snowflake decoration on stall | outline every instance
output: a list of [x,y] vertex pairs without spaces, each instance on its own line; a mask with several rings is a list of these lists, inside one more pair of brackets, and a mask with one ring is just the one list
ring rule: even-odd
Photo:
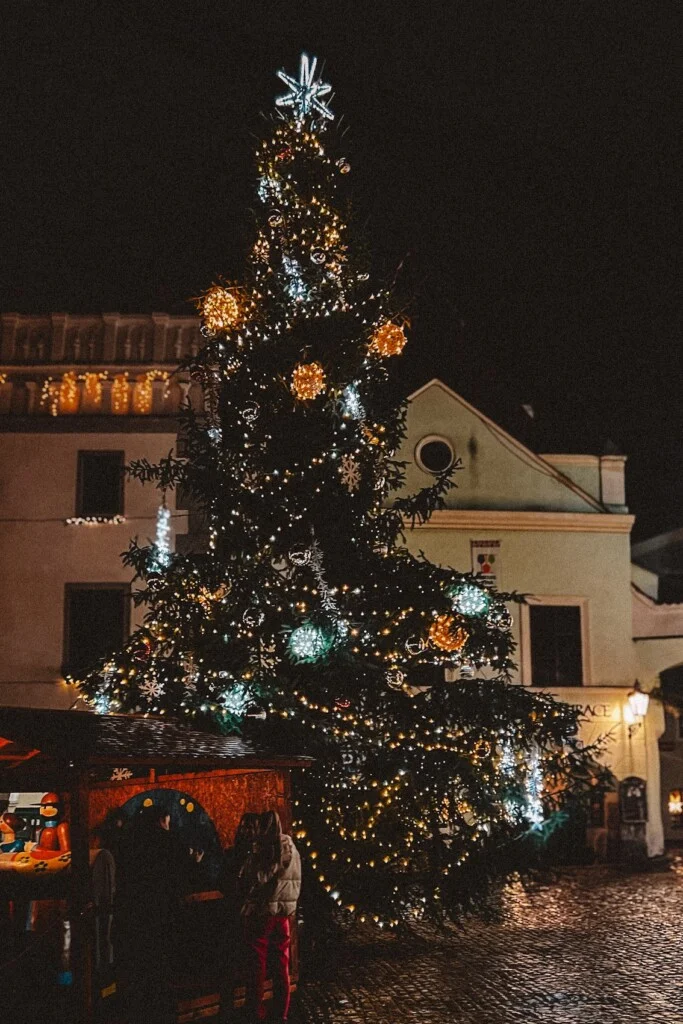
[[164,684],[152,679],[147,679],[139,686],[139,691],[141,695],[150,699],[157,699],[164,694]]
[[347,454],[342,457],[339,470],[341,481],[350,493],[360,488],[361,477],[360,466],[353,456]]
[[121,781],[125,781],[133,777],[133,773],[130,769],[126,768],[115,768],[112,773],[110,780],[116,782]]
[[306,53],[302,53],[300,58],[299,81],[295,79],[282,70],[277,71],[277,76],[288,86],[290,91],[285,95],[276,98],[276,106],[293,108],[296,120],[301,120],[314,112],[329,120],[334,120],[334,115],[325,102],[320,99],[331,92],[331,85],[316,77],[317,57],[310,58]]

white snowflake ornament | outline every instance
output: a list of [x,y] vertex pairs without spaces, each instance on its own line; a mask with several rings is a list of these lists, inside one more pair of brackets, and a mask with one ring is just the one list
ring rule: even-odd
[[339,471],[342,483],[347,489],[351,493],[359,489],[361,478],[361,473],[359,463],[349,454],[342,456],[340,463]]
[[157,699],[164,694],[164,686],[162,683],[152,679],[145,680],[140,686],[139,689],[140,694],[150,699]]
[[109,781],[125,781],[133,777],[133,773],[130,769],[126,768],[115,768],[112,773]]

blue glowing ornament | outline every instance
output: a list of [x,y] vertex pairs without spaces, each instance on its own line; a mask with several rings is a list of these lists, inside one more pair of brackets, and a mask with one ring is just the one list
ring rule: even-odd
[[290,658],[297,663],[314,663],[323,659],[328,653],[334,640],[321,627],[309,622],[294,629],[290,635],[287,643],[287,647]]
[[491,601],[490,595],[483,589],[472,584],[464,584],[450,587],[447,593],[452,602],[453,609],[463,615],[475,617],[483,615],[488,611]]
[[294,119],[300,121],[306,116],[318,114],[329,120],[333,120],[335,116],[321,97],[329,95],[331,91],[331,85],[316,77],[317,57],[310,58],[306,53],[302,53],[300,58],[299,81],[293,78],[282,70],[277,71],[277,76],[289,87],[289,93],[276,98],[276,107],[292,108]]
[[362,420],[365,416],[365,410],[359,395],[357,387],[355,383],[350,383],[344,390],[342,394],[342,404],[343,414],[357,420]]
[[225,691],[219,699],[221,707],[230,714],[236,717],[242,717],[252,702],[252,699],[248,689],[241,684],[236,684],[230,689]]

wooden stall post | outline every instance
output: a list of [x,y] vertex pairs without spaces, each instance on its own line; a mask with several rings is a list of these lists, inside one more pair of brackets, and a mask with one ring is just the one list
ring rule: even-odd
[[89,800],[89,778],[87,769],[81,768],[70,773],[71,848],[71,864],[68,907],[68,915],[71,925],[71,953],[74,987],[74,1008],[77,1024],[91,1024],[94,1018],[92,983],[92,908],[90,884],[88,804]]

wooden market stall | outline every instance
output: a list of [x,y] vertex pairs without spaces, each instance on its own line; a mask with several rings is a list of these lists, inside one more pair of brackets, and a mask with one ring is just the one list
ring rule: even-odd
[[[116,1022],[117,960],[115,943],[103,954],[110,937],[105,917],[111,912],[105,893],[116,858],[106,851],[115,845],[117,832],[143,807],[153,806],[171,815],[171,828],[189,845],[205,851],[191,892],[184,896],[183,927],[187,957],[178,970],[175,992],[179,1023],[216,1016],[222,999],[239,1003],[244,997],[243,979],[228,961],[238,956],[235,929],[227,927],[225,901],[218,885],[224,851],[231,846],[242,813],[278,810],[286,830],[292,825],[290,772],[311,764],[311,758],[270,753],[239,737],[200,733],[164,718],[19,708],[0,708],[0,792],[40,794],[41,831],[29,842],[10,832],[11,842],[0,843],[0,924],[6,941],[0,943],[0,989],[4,994],[39,981],[48,987],[53,976],[67,982],[70,1021],[87,1023],[101,1018]],[[298,948],[293,936],[292,977],[298,978]],[[26,935],[24,922],[38,920],[34,934]],[[13,820],[9,815],[0,840],[6,839]]]

